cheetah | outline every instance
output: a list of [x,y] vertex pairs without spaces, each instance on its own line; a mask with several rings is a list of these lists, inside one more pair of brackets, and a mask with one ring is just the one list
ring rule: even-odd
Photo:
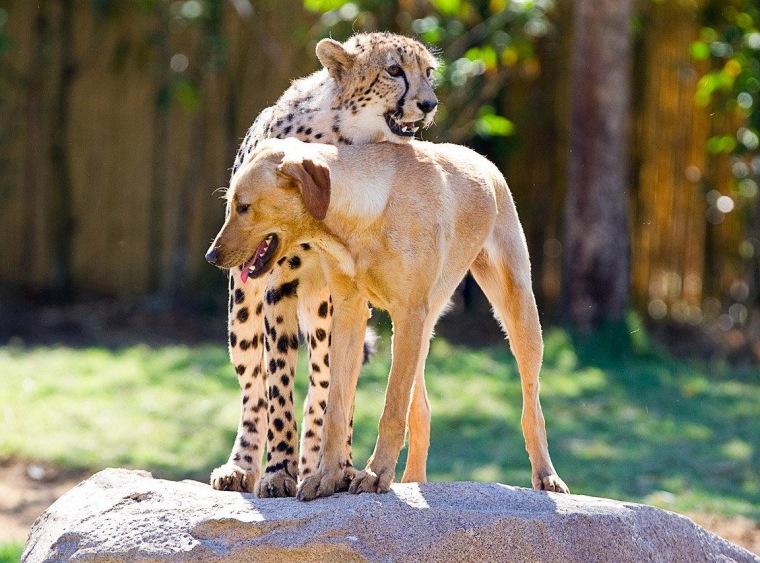
[[[229,353],[242,391],[241,414],[234,446],[227,463],[212,471],[211,484],[214,489],[254,492],[260,497],[295,496],[298,479],[315,473],[319,459],[330,378],[329,348],[333,306],[316,251],[308,242],[286,250],[268,276],[262,267],[278,249],[276,240],[264,240],[250,259],[230,272],[228,331]],[[294,81],[275,104],[262,111],[245,136],[232,167],[231,185],[247,155],[264,139],[294,137],[302,141],[344,145],[388,142],[407,143],[420,128],[431,125],[438,105],[432,78],[438,60],[423,44],[412,38],[384,32],[357,34],[344,43],[325,38],[317,44],[316,55],[324,68],[307,77]],[[414,390],[409,417],[409,457],[402,481],[425,481],[426,456],[429,443],[429,405],[423,384]],[[297,455],[297,427],[292,392],[300,329],[308,348],[309,386],[303,409],[303,426]],[[265,473],[259,476],[265,438],[267,452]],[[345,444],[347,459],[351,459],[351,431]]]

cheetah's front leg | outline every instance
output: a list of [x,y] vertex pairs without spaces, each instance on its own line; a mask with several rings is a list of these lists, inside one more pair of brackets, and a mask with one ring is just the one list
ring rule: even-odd
[[259,477],[261,458],[263,451],[263,433],[266,422],[266,387],[265,374],[262,368],[264,347],[262,326],[264,282],[257,280],[241,281],[239,268],[230,272],[230,284],[228,330],[230,356],[238,378],[242,396],[241,415],[236,438],[228,462],[212,471],[210,481],[213,489],[247,492],[252,492]]
[[293,403],[293,386],[299,341],[298,332],[297,301],[301,282],[300,275],[302,260],[299,251],[281,258],[269,276],[264,302],[266,361],[269,407],[268,405],[267,458],[265,473],[256,485],[254,491],[258,497],[287,497],[296,495],[298,471],[296,448],[297,442],[297,427]]

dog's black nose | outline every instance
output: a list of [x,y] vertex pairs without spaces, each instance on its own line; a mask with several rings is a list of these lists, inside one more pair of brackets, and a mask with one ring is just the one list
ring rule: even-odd
[[213,265],[216,265],[218,261],[218,252],[216,247],[211,247],[207,252],[205,255],[205,259],[210,263]]
[[438,104],[438,100],[432,99],[434,100],[424,100],[417,103],[418,107],[422,111],[426,114],[431,112],[436,108]]

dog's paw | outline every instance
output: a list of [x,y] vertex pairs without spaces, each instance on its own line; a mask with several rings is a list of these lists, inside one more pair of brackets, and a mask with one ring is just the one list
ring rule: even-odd
[[254,486],[258,479],[258,471],[246,470],[232,463],[228,463],[215,469],[214,469],[210,477],[210,484],[214,489],[224,491],[253,492]]
[[317,498],[330,496],[337,492],[346,491],[356,474],[356,470],[350,466],[344,469],[339,469],[334,471],[318,470],[314,475],[306,477],[299,486],[296,498],[301,501],[309,501]]
[[254,492],[258,498],[274,498],[291,497],[295,496],[297,489],[297,484],[296,479],[283,470],[270,473],[266,473],[255,483]]
[[532,480],[534,489],[552,492],[563,493],[569,493],[569,489],[562,479],[557,475],[553,473],[544,476],[534,474]]
[[394,476],[393,471],[380,471],[376,473],[368,467],[356,475],[349,487],[349,492],[355,494],[364,492],[375,493],[385,493],[389,491]]

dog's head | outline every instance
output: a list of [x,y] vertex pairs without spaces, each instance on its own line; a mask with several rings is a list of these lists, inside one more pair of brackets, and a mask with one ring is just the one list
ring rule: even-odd
[[265,141],[249,156],[240,173],[235,175],[228,193],[228,213],[224,224],[206,254],[206,259],[211,263],[223,268],[241,267],[242,280],[260,277],[269,271],[291,246],[314,230],[316,221],[325,219],[330,199],[330,169],[317,150],[308,150],[310,146],[294,139]]

